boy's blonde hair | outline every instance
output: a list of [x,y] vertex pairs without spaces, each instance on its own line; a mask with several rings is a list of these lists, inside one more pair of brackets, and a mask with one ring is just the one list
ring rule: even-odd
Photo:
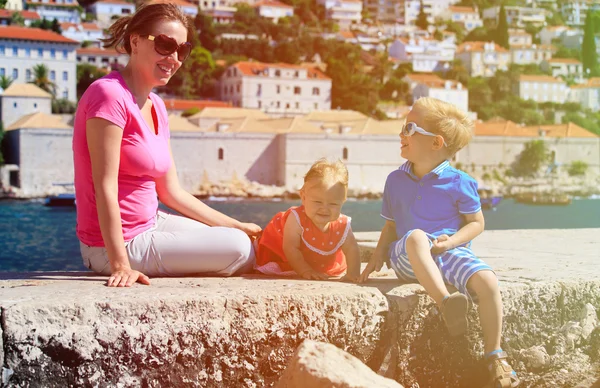
[[448,152],[453,155],[468,144],[473,136],[474,124],[472,120],[468,117],[467,113],[461,110],[452,104],[430,97],[424,97],[417,100],[413,105],[413,109],[417,109],[420,116],[424,122],[419,124],[424,126],[426,130],[442,136],[446,142]]
[[347,190],[349,176],[347,168],[343,162],[339,160],[331,161],[326,158],[321,158],[314,163],[304,177],[304,184],[302,189],[304,189],[309,181],[315,181],[331,183],[341,183]]

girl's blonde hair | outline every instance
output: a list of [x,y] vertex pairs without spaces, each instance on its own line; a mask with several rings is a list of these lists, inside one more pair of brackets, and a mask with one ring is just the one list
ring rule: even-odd
[[347,168],[341,160],[331,161],[326,158],[321,158],[314,163],[304,177],[304,184],[302,189],[304,189],[309,181],[315,181],[331,183],[341,183],[347,190],[348,186],[348,172]]
[[467,113],[461,110],[454,105],[431,97],[424,97],[417,100],[413,105],[413,109],[417,109],[420,116],[423,120],[424,129],[433,133],[441,135],[444,139],[447,145],[448,151],[453,155],[468,144],[473,136],[474,128],[474,122],[468,117]]

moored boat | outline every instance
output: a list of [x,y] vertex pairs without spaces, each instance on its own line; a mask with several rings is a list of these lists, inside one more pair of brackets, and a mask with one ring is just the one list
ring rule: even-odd
[[572,202],[572,198],[565,194],[543,193],[525,193],[523,194],[519,194],[514,197],[516,202],[519,203],[537,205],[568,205]]

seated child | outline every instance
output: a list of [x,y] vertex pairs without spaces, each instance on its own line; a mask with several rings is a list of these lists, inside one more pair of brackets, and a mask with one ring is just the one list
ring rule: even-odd
[[347,271],[345,280],[357,281],[360,274],[360,262],[358,246],[351,228],[351,218],[341,214],[341,209],[346,199],[348,183],[348,172],[342,161],[330,162],[325,159],[321,159],[314,163],[304,178],[304,184],[300,191],[302,205],[276,214],[264,230],[256,245],[256,268],[260,273],[276,275],[299,275],[304,278],[320,280],[341,275]]
[[[484,230],[484,220],[475,180],[467,174],[450,166],[448,161],[461,149],[468,144],[472,136],[473,123],[466,114],[451,104],[432,98],[421,98],[415,102],[400,133],[401,145],[401,156],[408,160],[400,168],[389,175],[385,184],[381,215],[386,221],[373,257],[361,275],[359,281],[364,282],[372,271],[380,270],[385,260],[391,265],[399,279],[411,282],[418,281],[438,305],[451,336],[462,335],[467,329],[468,296],[474,293],[479,301],[479,313],[483,334],[486,363],[490,373],[490,387],[515,387],[519,384],[516,374],[506,360],[507,354],[500,349],[502,321],[502,304],[497,278],[491,267],[474,255],[470,248],[470,241]],[[460,292],[449,293],[445,283],[453,284]]]

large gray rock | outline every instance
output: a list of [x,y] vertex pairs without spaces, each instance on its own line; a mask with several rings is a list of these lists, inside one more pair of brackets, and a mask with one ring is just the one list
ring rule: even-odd
[[355,357],[331,344],[309,340],[305,340],[296,351],[278,383],[274,387],[279,388],[370,388],[402,388],[401,384],[378,375]]

